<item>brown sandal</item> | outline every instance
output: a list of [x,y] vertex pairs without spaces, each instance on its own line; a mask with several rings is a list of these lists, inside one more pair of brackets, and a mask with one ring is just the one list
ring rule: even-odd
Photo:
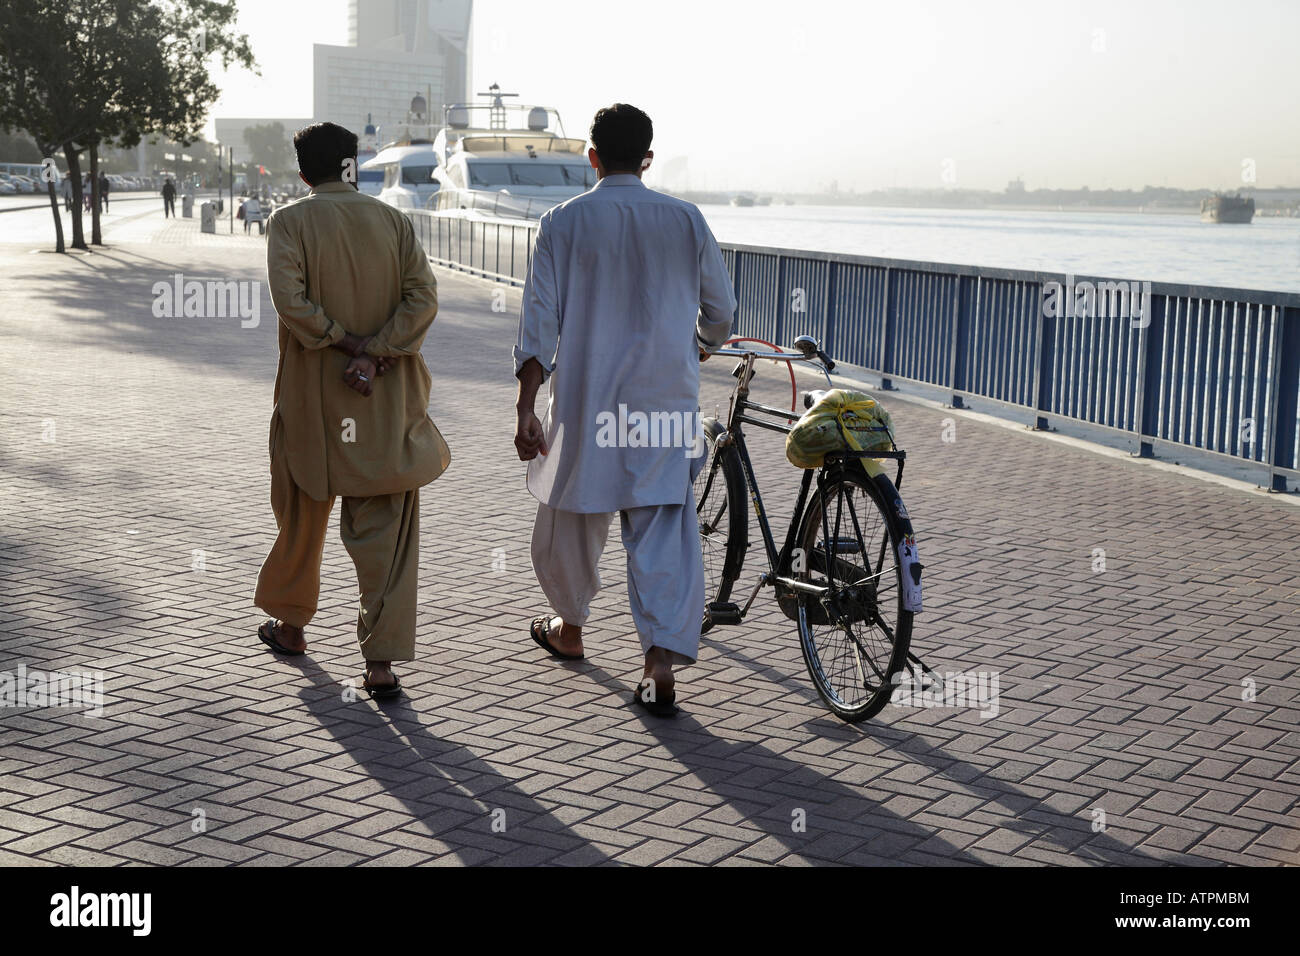
[[257,633],[260,639],[277,654],[290,657],[303,656],[306,651],[289,648],[280,643],[278,636],[281,622],[269,620],[260,626]]
[[370,685],[368,678],[363,678],[362,686],[372,699],[384,700],[393,699],[401,694],[401,683],[398,676],[394,675],[394,684]]
[[584,660],[586,656],[582,654],[574,655],[566,654],[556,649],[549,641],[551,617],[540,617],[534,619],[530,626],[530,635],[534,641],[554,658],[569,661]]
[[676,697],[675,690],[664,699],[656,699],[653,691],[656,685],[652,678],[643,677],[639,683],[632,697],[632,703],[656,717],[663,718],[670,718],[676,716],[681,709],[676,705]]

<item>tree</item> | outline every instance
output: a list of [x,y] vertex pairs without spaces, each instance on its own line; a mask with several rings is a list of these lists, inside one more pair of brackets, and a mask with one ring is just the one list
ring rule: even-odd
[[[209,59],[218,58],[226,69],[234,62],[251,69],[255,66],[246,35],[235,33],[235,0],[6,0],[0,11],[0,130],[26,129],[46,158],[60,145],[66,155],[69,179],[81,186],[80,153],[89,149],[92,172],[97,173],[99,145],[135,146],[146,135],[161,134],[187,145],[197,139],[209,107],[220,93],[208,70]],[[79,204],[73,203],[73,247],[85,249]],[[99,242],[98,181],[92,183],[92,241]],[[62,229],[52,182],[49,191],[56,227],[56,248],[63,252]]]
[[5,162],[26,163],[40,163],[43,157],[31,138],[21,132],[14,134],[0,132],[0,155]]
[[293,165],[292,149],[288,135],[282,123],[274,122],[267,124],[259,124],[245,129],[243,134],[245,143],[250,151],[250,164],[264,166],[274,175],[282,173]]
[[[60,145],[72,150],[72,142],[86,132],[88,121],[69,68],[76,37],[54,0],[8,0],[0,9],[0,129],[9,132],[17,128],[25,129],[33,138],[42,157],[50,157]],[[47,189],[55,222],[57,251],[64,252],[63,234],[54,182],[46,173]],[[79,207],[74,202],[73,247],[86,248],[80,227]],[[79,169],[75,183],[80,186]]]

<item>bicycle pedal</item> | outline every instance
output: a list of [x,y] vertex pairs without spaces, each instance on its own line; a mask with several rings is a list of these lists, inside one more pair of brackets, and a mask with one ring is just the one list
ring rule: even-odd
[[737,604],[728,602],[719,602],[706,605],[706,611],[714,625],[740,624],[742,620],[741,610]]

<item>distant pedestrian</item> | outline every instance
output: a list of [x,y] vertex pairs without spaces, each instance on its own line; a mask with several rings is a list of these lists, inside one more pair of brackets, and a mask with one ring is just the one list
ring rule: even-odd
[[252,222],[257,222],[259,230],[259,235],[264,234],[265,227],[263,223],[265,218],[260,201],[255,197],[251,197],[243,203],[242,207],[245,233],[249,234]]
[[70,176],[64,176],[62,188],[65,211],[71,212],[74,199],[73,186],[73,182]]
[[92,201],[92,180],[90,174],[85,174],[82,185],[83,207],[83,212],[90,212]]
[[166,179],[162,188],[161,193],[164,199],[164,213],[166,219],[168,216],[175,217],[175,206],[176,188],[170,177]]
[[99,180],[99,187],[100,199],[102,206],[102,211],[108,211],[108,196],[110,189],[110,182],[106,174],[102,173]]

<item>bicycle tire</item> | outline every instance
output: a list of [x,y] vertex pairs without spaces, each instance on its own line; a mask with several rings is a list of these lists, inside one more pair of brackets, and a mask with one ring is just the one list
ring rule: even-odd
[[[836,716],[848,723],[857,723],[875,716],[891,699],[894,688],[893,677],[905,668],[912,633],[913,613],[904,606],[903,568],[897,556],[899,542],[912,533],[898,493],[886,476],[870,477],[860,464],[853,464],[826,472],[822,486],[814,491],[801,520],[798,542],[812,556],[817,533],[821,532],[822,496],[838,496],[844,487],[860,488],[881,518],[887,541],[897,612],[887,659],[883,672],[873,658],[866,661],[878,680],[872,688],[865,676],[862,642],[852,640],[851,629],[856,622],[849,622],[850,634],[844,645],[854,652],[844,657],[854,662],[855,672],[867,692],[865,698],[846,701],[827,672],[833,669],[823,658],[813,627],[818,612],[825,618],[825,613],[812,595],[800,593],[797,625],[801,649],[808,672],[821,699]],[[879,608],[876,598],[883,583],[883,571],[877,573],[870,603]],[[869,545],[858,531],[859,540],[850,547],[864,547],[869,554],[878,550],[874,539]],[[844,565],[837,542],[835,566]],[[863,631],[874,629],[887,638],[885,630],[876,624]],[[827,622],[828,631],[835,629]]]

